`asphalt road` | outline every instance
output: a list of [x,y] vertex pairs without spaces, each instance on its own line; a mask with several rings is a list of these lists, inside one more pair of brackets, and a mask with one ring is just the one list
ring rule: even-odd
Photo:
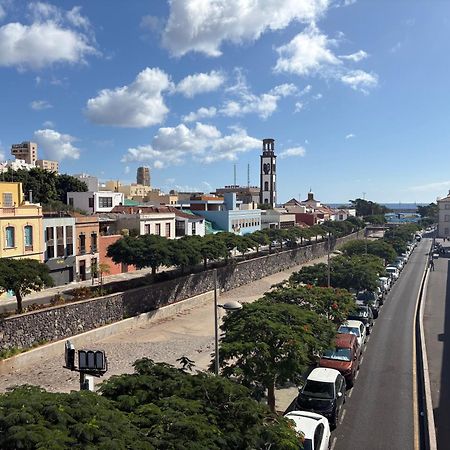
[[414,448],[413,387],[413,329],[415,305],[422,275],[427,261],[427,254],[430,244],[430,239],[422,239],[411,256],[399,279],[389,293],[364,350],[362,362],[354,388],[348,392],[345,408],[341,413],[340,423],[332,436],[332,449],[339,450],[359,449],[364,450],[408,450]]
[[[434,260],[435,270],[430,272],[424,314],[424,325],[432,399],[438,449],[450,449],[450,424],[449,420],[450,402],[450,385],[448,381],[450,370],[450,280],[449,276],[450,252]],[[450,244],[446,241],[444,245],[450,251]]]

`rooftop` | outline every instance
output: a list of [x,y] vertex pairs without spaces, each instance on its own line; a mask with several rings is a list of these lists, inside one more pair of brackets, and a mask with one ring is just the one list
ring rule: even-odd
[[309,375],[306,380],[334,383],[336,379],[336,378],[340,373],[340,372],[334,369],[328,368],[315,368]]

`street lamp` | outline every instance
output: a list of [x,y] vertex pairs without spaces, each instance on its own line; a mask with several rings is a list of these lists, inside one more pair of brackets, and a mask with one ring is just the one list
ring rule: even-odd
[[214,306],[215,328],[215,375],[218,376],[219,374],[219,336],[218,313],[218,308],[220,307],[227,311],[236,311],[242,309],[242,304],[238,302],[233,300],[225,303],[223,305],[219,305],[217,299],[217,269],[213,269],[214,285]]

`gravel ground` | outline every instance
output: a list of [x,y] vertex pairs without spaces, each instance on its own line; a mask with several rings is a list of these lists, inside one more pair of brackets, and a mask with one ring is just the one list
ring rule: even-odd
[[[210,304],[182,312],[171,318],[136,329],[119,333],[99,341],[86,340],[84,347],[92,347],[105,350],[108,358],[109,370],[103,379],[120,374],[133,372],[132,363],[141,357],[149,357],[155,361],[178,365],[176,361],[180,356],[187,356],[194,361],[198,370],[204,370],[209,364],[214,346],[214,313]],[[64,360],[64,354],[59,357],[54,357],[42,361],[42,364],[17,370],[12,373],[2,376],[0,382],[0,393],[14,385],[27,384],[39,385],[49,391],[54,392],[66,392],[79,389],[79,374],[63,368]],[[302,266],[298,266],[286,271],[278,273],[225,293],[220,296],[219,302],[234,300],[241,302],[247,302],[256,300],[274,284],[278,283],[289,277],[291,273],[298,270]],[[308,264],[323,262],[326,258],[312,261]],[[97,387],[101,380],[96,380]]]

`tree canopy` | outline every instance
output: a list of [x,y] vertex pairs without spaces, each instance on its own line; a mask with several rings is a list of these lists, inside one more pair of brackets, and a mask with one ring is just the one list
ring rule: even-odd
[[417,206],[417,210],[423,219],[424,218],[432,219],[434,223],[438,221],[438,217],[439,209],[436,203],[430,203],[429,205],[425,206]]
[[36,260],[30,259],[0,258],[0,292],[12,291],[16,297],[17,301],[17,312],[22,314],[23,310],[22,303],[23,297],[29,294],[33,291],[39,291],[46,287],[50,287],[54,285],[53,280],[49,274],[49,270],[47,265]]
[[359,198],[354,200],[350,200],[351,205],[356,209],[357,216],[364,216],[383,215],[390,211],[388,208],[375,202],[374,202]]
[[396,258],[397,254],[393,246],[387,242],[383,240],[377,240],[373,241],[365,240],[353,240],[344,244],[340,249],[343,253],[348,256],[368,254],[376,256],[384,260],[388,263],[392,262]]
[[315,355],[319,354],[330,346],[336,333],[336,329],[332,322],[310,310],[301,309],[297,306],[284,303],[278,303],[262,299],[249,304],[244,304],[242,310],[227,315],[224,319],[221,329],[224,333],[220,343],[219,360],[223,375],[231,377],[244,385],[256,390],[260,387],[267,391],[268,404],[271,410],[275,412],[275,387],[289,381],[298,382],[307,365],[315,360]]

